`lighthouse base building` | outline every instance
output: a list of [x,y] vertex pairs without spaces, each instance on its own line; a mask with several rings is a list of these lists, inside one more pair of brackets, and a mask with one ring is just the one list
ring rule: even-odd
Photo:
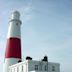
[[59,63],[55,63],[51,62],[41,61],[29,60],[25,60],[25,61],[15,64],[11,66],[9,66],[9,72],[60,72],[60,64]]

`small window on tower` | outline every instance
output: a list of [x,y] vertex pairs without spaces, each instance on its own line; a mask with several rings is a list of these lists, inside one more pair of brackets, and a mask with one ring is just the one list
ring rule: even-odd
[[18,23],[15,24],[18,26]]
[[35,65],[35,70],[38,70],[38,65]]

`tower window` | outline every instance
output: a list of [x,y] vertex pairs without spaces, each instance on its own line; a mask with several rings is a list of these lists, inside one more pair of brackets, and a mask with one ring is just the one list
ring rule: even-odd
[[18,26],[18,23],[15,24]]
[[52,71],[55,71],[55,66],[52,66]]
[[38,65],[35,65],[35,70],[38,70]]

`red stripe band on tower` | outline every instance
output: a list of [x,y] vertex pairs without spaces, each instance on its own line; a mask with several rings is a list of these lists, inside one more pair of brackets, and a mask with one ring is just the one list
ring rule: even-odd
[[21,40],[18,38],[9,38],[7,41],[7,45],[6,49],[5,58],[20,58],[21,60]]

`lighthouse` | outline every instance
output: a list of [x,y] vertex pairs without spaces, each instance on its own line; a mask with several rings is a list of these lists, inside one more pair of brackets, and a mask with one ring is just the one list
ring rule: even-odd
[[14,11],[11,15],[9,22],[9,26],[8,30],[7,41],[5,55],[4,68],[4,72],[8,72],[8,70],[9,66],[10,66],[17,63],[21,61],[21,23],[22,23],[20,19],[20,13],[18,11]]
[[40,60],[33,60],[32,57],[28,56],[27,55],[26,60],[22,61],[21,52],[21,23],[22,23],[20,19],[20,13],[18,11],[14,11],[14,13],[13,11],[10,17],[9,24],[8,34],[7,39],[6,49],[5,54],[4,67],[3,71],[4,69],[4,72],[60,72],[60,64],[58,63],[53,62],[49,62],[47,56],[45,56]]

